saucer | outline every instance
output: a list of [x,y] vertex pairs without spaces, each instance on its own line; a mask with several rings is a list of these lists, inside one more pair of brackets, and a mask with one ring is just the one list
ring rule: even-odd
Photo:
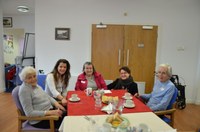
[[134,108],[135,106],[135,104],[127,105],[125,102],[124,107],[129,108]]
[[69,101],[73,102],[77,102],[80,101],[80,98],[77,97],[76,99],[69,98]]
[[127,96],[122,96],[122,98],[127,99],[133,99],[133,97],[132,96],[126,97]]

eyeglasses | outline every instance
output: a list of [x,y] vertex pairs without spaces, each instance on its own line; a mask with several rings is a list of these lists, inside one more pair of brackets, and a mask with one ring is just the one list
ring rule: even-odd
[[121,75],[128,74],[130,73],[127,72],[120,72]]
[[157,75],[168,75],[166,74],[168,73],[159,71],[154,73]]

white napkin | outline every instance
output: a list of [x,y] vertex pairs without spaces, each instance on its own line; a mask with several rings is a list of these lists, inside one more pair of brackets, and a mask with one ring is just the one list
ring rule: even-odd
[[111,103],[107,104],[109,105],[103,107],[101,110],[107,112],[109,114],[113,113],[112,112],[112,107],[113,107]]
[[113,93],[109,90],[104,90],[104,93],[106,94],[109,93]]

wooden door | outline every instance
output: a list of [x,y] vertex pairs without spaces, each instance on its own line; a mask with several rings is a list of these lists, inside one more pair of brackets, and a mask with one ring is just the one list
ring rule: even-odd
[[152,88],[154,84],[154,72],[156,64],[156,59],[157,31],[157,26],[153,26],[152,25],[153,29],[143,29],[143,26],[139,25],[129,25],[131,26],[126,25],[125,28],[125,34],[124,51],[125,55],[124,56],[124,64],[128,66],[131,69],[132,75],[135,81],[140,81],[145,82],[145,92],[148,93],[152,91]]
[[119,67],[127,65],[131,69],[132,75],[135,81],[140,81],[145,82],[145,92],[147,93],[151,92],[154,82],[154,74],[156,59],[157,32],[157,26],[153,26],[153,29],[143,29],[143,26],[139,25],[107,25],[107,28],[96,28],[96,25],[92,25],[92,61],[95,66],[96,70],[103,74],[104,78],[113,80],[119,77]]
[[119,76],[119,71],[118,73],[119,68],[123,65],[123,52],[124,32],[124,26],[120,25],[107,25],[107,28],[96,28],[96,25],[92,25],[92,63],[94,64],[96,71],[100,72],[103,75],[104,79],[110,79],[114,80],[115,78]]

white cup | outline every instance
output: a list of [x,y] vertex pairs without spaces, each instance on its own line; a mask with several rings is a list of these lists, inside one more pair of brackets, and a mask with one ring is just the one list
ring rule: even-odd
[[124,96],[126,98],[130,98],[131,96],[132,95],[128,92],[126,92]]
[[101,89],[100,92],[102,96],[104,93],[104,89]]
[[92,96],[92,88],[86,88],[85,92],[87,96]]
[[104,123],[103,126],[103,132],[111,132],[112,127],[110,123]]
[[151,132],[151,129],[146,125],[148,124],[140,123],[139,125],[139,129],[142,130],[144,131],[142,132]]
[[78,97],[78,95],[76,94],[72,94],[71,97],[72,100],[76,100]]
[[126,100],[126,102],[125,102],[127,106],[129,106],[133,105],[133,100]]

